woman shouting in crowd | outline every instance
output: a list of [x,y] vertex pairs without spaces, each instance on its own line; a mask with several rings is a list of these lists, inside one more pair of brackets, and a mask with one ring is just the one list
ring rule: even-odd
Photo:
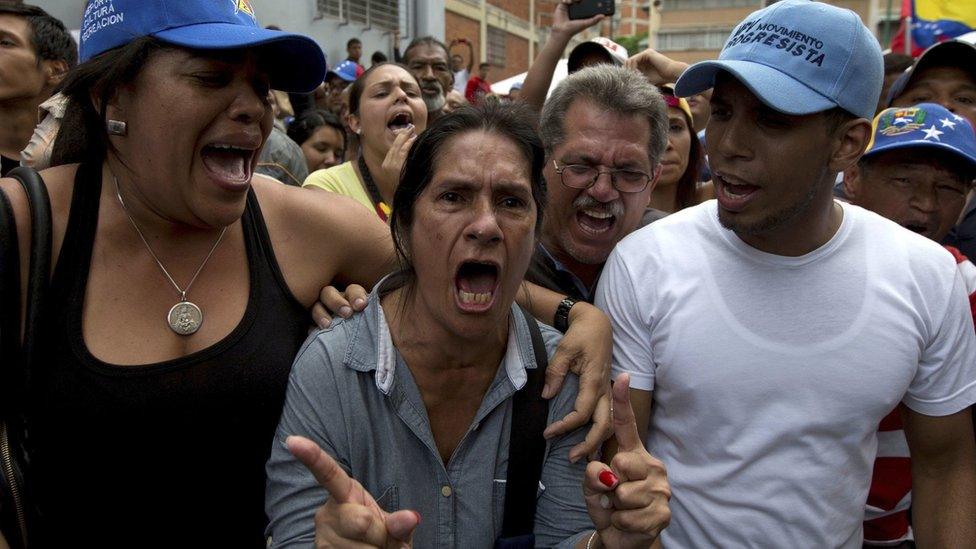
[[351,129],[359,137],[360,149],[358,158],[330,169],[313,172],[303,186],[322,189],[351,197],[377,214],[384,221],[388,223],[392,201],[404,160],[417,135],[426,128],[427,112],[418,82],[405,67],[392,63],[383,63],[373,66],[350,86],[350,113],[347,118]]
[[669,490],[662,465],[643,449],[629,403],[627,379],[613,387],[619,450],[610,464],[569,462],[569,450],[586,435],[581,429],[543,442],[544,425],[570,412],[578,380],[572,375],[548,407],[539,408],[543,367],[560,335],[520,312],[514,301],[533,253],[545,197],[542,185],[543,150],[526,107],[490,106],[463,109],[437,120],[412,148],[396,195],[391,228],[403,269],[378,284],[364,313],[339,321],[307,343],[295,362],[283,414],[268,466],[267,506],[271,546],[366,547],[471,547],[513,546],[517,541],[540,546],[587,547],[648,547],[667,522]]

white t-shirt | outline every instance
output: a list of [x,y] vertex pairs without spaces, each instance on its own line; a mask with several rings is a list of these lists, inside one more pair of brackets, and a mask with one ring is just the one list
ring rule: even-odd
[[919,413],[936,416],[950,415],[976,402],[976,340],[965,287],[952,256],[939,245],[859,207],[843,204],[844,220],[834,237],[819,249],[800,257],[775,256],[752,248],[719,224],[715,200],[682,211],[637,231],[619,243],[605,264],[595,302],[610,316],[614,333],[613,372],[630,372],[633,388],[654,391],[647,448],[666,464],[673,492],[671,525],[664,531],[665,547],[860,547],[862,518],[876,449],[878,422],[900,401]]
[[462,95],[465,94],[468,81],[470,77],[469,71],[466,69],[462,69],[454,72],[454,89],[460,92]]

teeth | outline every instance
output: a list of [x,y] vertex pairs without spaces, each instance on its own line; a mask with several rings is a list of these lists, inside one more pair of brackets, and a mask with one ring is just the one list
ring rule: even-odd
[[246,151],[246,149],[230,145],[218,144],[214,144],[210,146],[216,149],[227,150],[242,151]]
[[460,299],[463,304],[485,304],[491,301],[492,296],[492,292],[482,293],[472,293],[459,290]]
[[602,210],[598,210],[584,209],[583,213],[591,217],[599,219],[607,219],[613,217],[610,213]]

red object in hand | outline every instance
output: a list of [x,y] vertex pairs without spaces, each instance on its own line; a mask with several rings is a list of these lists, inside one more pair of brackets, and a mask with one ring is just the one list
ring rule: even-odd
[[605,470],[599,474],[599,478],[600,482],[609,488],[613,488],[618,481],[618,477],[610,470]]

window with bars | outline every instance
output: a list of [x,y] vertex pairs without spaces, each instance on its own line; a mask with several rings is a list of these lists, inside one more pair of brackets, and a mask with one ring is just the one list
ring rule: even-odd
[[399,19],[398,0],[317,0],[317,8],[320,16],[361,24],[371,27],[375,27],[387,30],[396,30],[399,25]]
[[764,3],[762,0],[663,0],[662,9],[667,10],[697,9],[720,8],[726,8],[760,6]]
[[496,67],[502,67],[506,66],[506,38],[507,32],[501,29],[489,25],[486,36],[487,42],[487,62]]
[[657,49],[661,51],[702,50],[713,50],[722,48],[731,33],[732,29],[723,29],[690,30],[674,31],[661,31],[657,37]]

